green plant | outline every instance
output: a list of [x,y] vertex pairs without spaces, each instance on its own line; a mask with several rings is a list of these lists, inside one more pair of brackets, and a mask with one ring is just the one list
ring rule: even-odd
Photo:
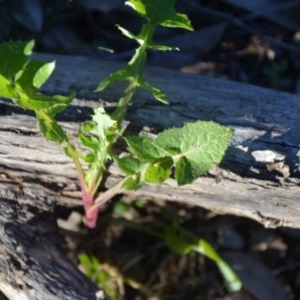
[[[175,27],[192,30],[190,23],[186,15],[175,12],[175,0],[162,1],[156,0],[130,0],[125,3],[131,7],[146,20],[140,32],[136,35],[119,26],[120,31],[129,38],[136,40],[139,45],[134,55],[125,67],[112,74],[100,83],[97,89],[99,92],[115,82],[126,80],[128,84],[122,96],[114,113],[110,115],[101,107],[95,109],[91,120],[81,125],[78,133],[78,137],[85,151],[79,149],[55,118],[60,113],[68,107],[74,96],[73,92],[68,96],[46,96],[37,91],[50,77],[55,67],[55,62],[45,63],[35,60],[29,60],[34,45],[32,41],[28,43],[23,42],[5,43],[0,46],[0,96],[10,99],[17,105],[25,109],[34,111],[37,118],[39,130],[47,139],[55,142],[61,146],[67,155],[73,159],[78,172],[85,212],[85,224],[92,229],[96,224],[99,209],[111,198],[127,189],[138,189],[146,182],[156,183],[160,184],[171,176],[174,168],[174,175],[179,185],[191,183],[199,176],[207,173],[211,166],[220,162],[230,142],[233,130],[215,123],[199,121],[191,124],[187,123],[181,128],[174,128],[166,130],[153,139],[145,135],[125,137],[121,126],[135,91],[139,88],[147,89],[156,99],[166,104],[167,100],[164,94],[144,80],[143,73],[147,59],[147,51],[151,49],[158,50],[175,50],[167,46],[155,44],[153,40],[156,26]],[[112,159],[125,174],[125,178],[104,192],[98,193],[98,189],[108,164]],[[126,142],[131,153],[123,158],[114,154],[114,146],[117,138],[121,138]]]
[[[242,284],[235,272],[231,268],[220,256],[211,244],[203,238],[200,238],[190,230],[186,229],[186,225],[182,224],[182,218],[178,216],[178,211],[168,207],[162,207],[156,206],[151,202],[151,208],[156,207],[155,211],[160,214],[159,221],[155,218],[149,218],[145,221],[142,216],[143,221],[137,216],[144,215],[149,208],[149,202],[141,200],[137,200],[130,202],[125,202],[121,200],[114,205],[113,218],[110,223],[112,228],[116,225],[123,228],[128,231],[126,235],[132,230],[132,235],[137,235],[136,231],[141,232],[143,234],[157,237],[164,242],[153,245],[144,252],[136,251],[141,255],[136,255],[117,267],[101,262],[92,254],[82,253],[79,256],[80,264],[84,267],[86,275],[94,282],[105,290],[107,294],[112,295],[112,290],[116,291],[111,298],[117,300],[121,293],[125,288],[125,284],[135,289],[149,298],[153,297],[151,283],[147,280],[145,282],[128,278],[128,274],[133,274],[129,270],[134,269],[140,262],[143,258],[147,262],[147,256],[157,256],[153,252],[166,245],[174,253],[182,255],[186,255],[193,251],[205,256],[214,262],[219,269],[224,279],[225,286],[229,292],[236,292],[241,288]],[[119,282],[119,291],[113,288],[112,282]],[[161,270],[158,272],[165,272]]]
[[123,286],[119,282],[122,280],[118,280],[119,275],[116,269],[109,265],[103,264],[94,256],[87,255],[86,253],[80,253],[78,257],[80,263],[84,270],[83,270],[86,275],[91,281],[100,286],[103,291],[112,299],[118,299],[120,294],[122,294]]
[[286,74],[289,69],[289,63],[287,59],[283,59],[278,62],[273,62],[272,66],[268,67],[266,67],[262,70],[263,76],[264,74],[267,79],[269,84],[272,88],[279,89],[287,89],[292,85],[291,80],[287,78]]
[[[241,288],[242,284],[240,280],[236,274],[227,263],[220,256],[211,244],[203,238],[200,238],[195,234],[189,230],[185,229],[183,225],[180,224],[180,219],[177,213],[171,209],[165,208],[163,211],[165,221],[159,221],[155,220],[147,222],[143,222],[142,226],[134,221],[120,219],[120,224],[133,227],[148,234],[158,237],[163,240],[170,249],[175,253],[185,255],[192,251],[196,252],[205,256],[215,262],[221,273],[224,279],[226,288],[230,292],[236,292]],[[114,208],[114,211],[117,216],[121,216],[132,208],[141,208],[140,202],[144,206],[146,206],[146,202],[140,200],[134,202],[131,204],[120,201]]]

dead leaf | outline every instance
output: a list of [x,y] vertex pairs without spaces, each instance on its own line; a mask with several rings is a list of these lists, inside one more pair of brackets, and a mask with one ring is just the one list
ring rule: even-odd
[[267,163],[266,165],[267,169],[269,172],[276,171],[280,173],[284,178],[288,178],[290,175],[290,169],[288,165],[283,161],[280,162],[271,163]]

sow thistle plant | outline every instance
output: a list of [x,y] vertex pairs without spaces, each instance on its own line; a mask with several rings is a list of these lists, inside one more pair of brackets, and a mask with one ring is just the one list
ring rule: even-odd
[[[146,21],[137,35],[119,26],[118,27],[122,34],[138,43],[135,53],[127,65],[109,76],[100,83],[95,91],[101,91],[118,81],[128,81],[127,85],[114,112],[110,115],[101,107],[94,109],[91,120],[82,124],[78,132],[78,138],[85,151],[80,150],[68,134],[56,120],[56,116],[67,108],[75,97],[74,92],[67,96],[56,95],[50,96],[42,94],[39,90],[52,74],[55,67],[55,62],[46,63],[36,60],[29,60],[35,42],[8,42],[0,45],[0,96],[11,100],[17,105],[26,110],[30,110],[35,113],[39,129],[47,140],[53,141],[61,146],[66,154],[73,160],[78,173],[85,213],[85,223],[88,228],[95,228],[99,210],[105,203],[116,195],[127,190],[138,190],[145,182],[157,184],[161,184],[173,175],[179,185],[189,184],[202,175],[207,173],[213,164],[219,164],[230,142],[233,133],[232,129],[220,125],[213,122],[198,121],[194,123],[187,123],[181,128],[172,128],[159,133],[155,139],[145,135],[133,136],[124,136],[122,126],[123,121],[137,89],[141,88],[149,91],[156,99],[164,104],[168,104],[166,96],[163,92],[149,84],[143,77],[148,51],[153,50],[161,51],[178,50],[168,46],[155,44],[153,38],[157,26],[193,30],[187,15],[179,13],[175,10],[175,0],[130,0],[125,3],[135,10]],[[124,178],[116,184],[103,192],[99,192],[99,187],[102,182],[108,165],[112,160],[124,174]],[[130,154],[120,157],[115,154],[114,147],[117,139],[123,139],[128,147]]]

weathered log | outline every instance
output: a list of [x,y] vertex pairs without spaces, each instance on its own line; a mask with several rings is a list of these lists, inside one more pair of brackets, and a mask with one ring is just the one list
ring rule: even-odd
[[[236,129],[231,145],[219,167],[213,168],[207,176],[199,178],[194,184],[178,188],[172,179],[160,186],[147,185],[137,192],[128,192],[128,196],[168,200],[200,206],[221,214],[230,214],[251,218],[269,227],[286,226],[300,228],[299,184],[299,154],[300,132],[297,127],[299,123],[300,105],[298,97],[289,94],[223,80],[208,78],[155,68],[147,68],[146,77],[152,84],[161,88],[168,96],[170,103],[167,107],[152,99],[151,95],[142,91],[137,94],[136,100],[130,108],[127,120],[137,129],[146,130],[152,129],[159,130],[197,120],[213,120]],[[67,267],[60,248],[35,229],[37,222],[32,225],[32,220],[39,220],[42,213],[51,214],[56,206],[72,207],[80,205],[80,195],[74,166],[58,146],[45,140],[37,131],[35,118],[6,101],[0,100],[0,194],[2,231],[0,248],[5,257],[9,257],[12,245],[19,244],[26,257],[17,265],[26,275],[12,277],[15,281],[8,280],[2,270],[8,266],[9,260],[1,265],[1,280],[9,286],[26,285],[27,276],[34,277],[30,272],[29,260],[42,257],[39,249],[41,239],[49,245],[49,251],[57,251],[56,261],[59,272],[66,270],[70,275],[79,276],[71,266]],[[93,92],[99,82],[122,64],[80,57],[37,55],[41,60],[57,60],[57,68],[51,80],[44,86],[43,91],[50,94],[66,94],[73,90],[77,92],[77,98],[72,105],[60,118],[61,123],[67,128],[71,135],[75,133],[79,123],[88,118],[92,108],[100,104],[108,109],[116,103],[123,86],[119,85],[97,95]],[[37,293],[41,293],[47,284],[55,276],[41,264],[51,264],[51,260],[37,260],[42,283],[33,286]],[[108,187],[121,178],[122,174],[112,164],[106,184]],[[96,290],[75,281],[74,285],[95,295]],[[34,243],[28,248],[25,241],[30,237]],[[46,221],[42,224],[54,226],[53,221]],[[73,299],[92,299],[79,295]],[[15,246],[15,258],[21,259]],[[49,299],[54,295],[48,288]],[[64,286],[73,284],[66,280]],[[16,274],[16,265],[11,274]],[[36,297],[32,294],[32,299],[44,299]],[[216,183],[221,176],[221,183]],[[59,299],[70,299],[63,296]]]

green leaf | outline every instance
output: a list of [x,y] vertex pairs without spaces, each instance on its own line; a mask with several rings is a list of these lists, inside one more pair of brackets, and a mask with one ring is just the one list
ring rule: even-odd
[[21,70],[17,73],[15,77],[15,81],[18,85],[19,88],[27,93],[32,95],[36,92],[37,88],[33,85],[34,78],[39,69],[42,68],[45,63],[37,60],[31,60],[26,63]]
[[128,178],[122,186],[123,189],[132,190],[137,190],[141,188],[144,182],[144,180],[140,173],[137,173],[137,174],[129,176]]
[[71,94],[67,96],[57,95],[52,96],[51,99],[54,100],[55,103],[49,107],[45,108],[44,110],[49,116],[54,117],[61,112],[66,109],[73,100],[75,96],[75,94],[73,91]]
[[144,37],[139,34],[140,35],[136,35],[132,33],[128,30],[124,28],[121,26],[117,25],[117,27],[123,35],[130,39],[132,39],[138,42],[138,44],[142,45],[145,39],[144,38]]
[[108,86],[113,84],[114,83],[122,81],[130,80],[132,77],[131,67],[129,66],[125,66],[125,67],[109,75],[107,78],[103,79],[96,89],[95,91],[98,92],[105,90]]
[[55,68],[55,61],[49,63],[45,63],[38,69],[33,78],[33,82],[32,83],[34,87],[39,88],[47,81],[52,74]]
[[132,157],[134,156],[127,156],[123,157],[113,156],[113,159],[117,165],[120,169],[122,171],[127,175],[133,175],[142,171],[142,170],[145,166],[145,164],[142,164],[139,159]]
[[163,0],[165,1],[157,0],[129,0],[124,3],[128,5],[134,9],[138,13],[142,16],[148,19],[149,23],[156,25],[161,25],[169,27],[177,27],[189,30],[192,30],[192,27],[188,18],[185,14],[181,14],[176,12],[175,7],[176,0]]
[[112,134],[115,128],[116,130],[116,121],[111,118],[105,111],[103,107],[99,107],[95,109],[94,108],[94,113],[92,117],[92,121],[93,120],[95,125],[91,131],[91,133],[95,134],[98,137],[104,139],[108,139],[108,135],[110,132],[110,130]]
[[113,211],[115,215],[120,216],[122,217],[123,215],[132,209],[132,205],[128,203],[121,201],[119,201],[114,207]]
[[174,226],[166,226],[164,234],[164,239],[169,248],[174,252],[177,253],[184,255],[188,254],[192,249],[194,244],[190,242],[192,241],[188,241],[187,237],[185,235],[186,231],[183,230],[175,224],[172,225]]
[[18,94],[19,98],[18,103],[19,106],[25,109],[36,111],[45,109],[50,107],[56,103],[56,101],[50,97],[40,94],[29,95],[21,90],[17,89]]
[[93,195],[94,195],[98,186],[98,182],[101,182],[103,175],[104,172],[106,168],[106,163],[108,159],[109,155],[106,152],[106,148],[104,147],[99,146],[99,148],[97,152],[93,153],[93,155],[91,155],[91,160],[89,163],[89,167],[87,171],[86,172],[85,182],[88,188],[89,193]]
[[131,151],[139,158],[141,162],[145,162],[154,163],[158,161],[160,159],[166,156],[168,156],[168,152],[163,149],[163,148],[158,146],[154,141],[154,140],[147,136],[143,135],[139,136],[133,136],[124,138]]
[[21,70],[27,61],[32,52],[34,45],[34,40],[29,42],[7,42],[0,44],[0,74],[11,81],[17,72]]
[[0,96],[4,98],[10,98],[15,102],[17,97],[18,97],[13,85],[12,85],[10,81],[0,74]]
[[15,79],[15,80],[23,90],[30,94],[32,94],[36,92],[36,90],[40,88],[49,78],[53,72],[55,68],[55,62],[46,63],[41,61],[35,60],[31,60],[26,63],[20,71],[16,74]]
[[170,177],[171,173],[171,167],[173,164],[173,160],[169,157],[165,158],[158,162],[149,166],[146,171],[145,174],[145,181],[153,183],[161,183],[168,179]]
[[145,81],[146,80],[140,79],[138,82],[139,86],[146,89],[147,90],[153,95],[156,99],[164,104],[168,104],[168,101],[166,95],[163,93],[162,93],[160,89],[156,88]]
[[[166,130],[159,134],[155,142],[157,146],[167,150],[174,151],[174,148],[180,150],[180,154],[173,156],[177,168],[179,168],[175,173],[179,184],[185,184],[190,183],[200,176],[206,174],[213,165],[219,163],[228,147],[234,130],[213,122],[197,121],[198,122],[185,124],[183,128],[174,128]],[[181,158],[185,156],[185,160]],[[185,171],[187,175],[185,178]]]
[[177,181],[178,185],[182,185],[187,184],[193,181],[194,179],[193,172],[192,174],[192,169],[191,165],[188,160],[185,156],[182,156],[176,163],[175,173],[175,177]]
[[45,112],[41,111],[37,111],[36,114],[38,121],[38,126],[41,133],[45,136],[47,140],[50,140],[55,142],[62,146],[65,149],[68,145],[68,138],[66,134],[62,128],[55,120],[48,116]]
[[90,122],[85,122],[79,129],[78,136],[82,145],[87,149],[92,150],[90,151],[96,152],[98,149],[100,143],[98,138],[92,135],[89,135],[87,130],[86,129],[90,124]]
[[116,121],[111,118],[105,111],[103,107],[98,108],[94,109],[94,113],[92,117],[92,121],[87,122],[82,125],[79,130],[79,138],[82,144],[85,148],[89,150],[87,154],[84,156],[84,160],[89,164],[88,169],[86,173],[85,183],[88,188],[89,193],[93,195],[96,193],[98,185],[103,177],[103,174],[106,168],[106,164],[110,157],[110,153],[108,149],[110,144],[116,137],[118,130]]
[[191,232],[186,230],[176,223],[171,225],[165,226],[164,234],[164,238],[167,244],[173,252],[185,255],[191,251],[197,252],[205,256],[214,261],[217,265],[225,281],[226,286],[229,292],[236,292],[240,290],[242,286],[242,283],[239,278],[234,271],[219,255],[212,245],[205,240],[199,238]]
[[199,239],[197,245],[193,246],[193,250],[202,254],[206,256],[212,260],[216,263],[225,280],[225,283],[227,288],[229,292],[236,292],[240,290],[242,286],[242,283],[237,275],[234,271],[219,255],[216,251],[208,242],[203,239]]
[[[37,111],[39,110],[43,110],[49,114],[49,115],[53,116],[57,113],[63,111],[73,99],[73,95],[68,96],[70,97],[58,96],[54,96],[52,97],[41,94],[36,93],[33,95],[29,95],[29,96],[25,93],[19,90],[17,90],[19,98],[18,103],[18,105],[25,109]],[[65,101],[66,102],[61,102],[61,101]]]

